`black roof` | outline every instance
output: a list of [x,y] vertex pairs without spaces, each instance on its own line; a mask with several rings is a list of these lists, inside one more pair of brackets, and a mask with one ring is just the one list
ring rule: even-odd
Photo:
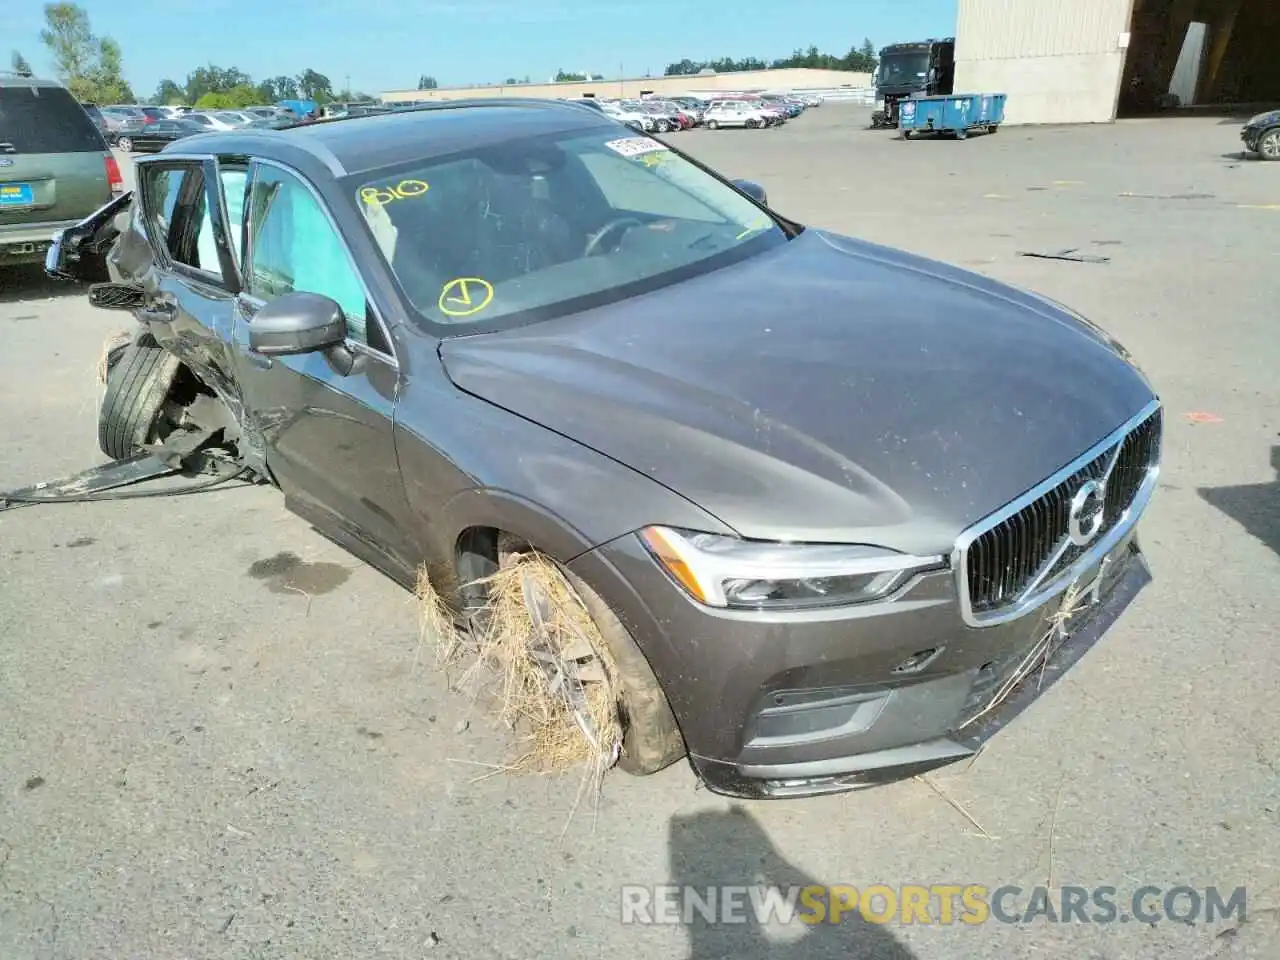
[[947,38],[932,38],[922,41],[898,43],[887,45],[880,50],[881,55],[899,52],[925,50],[937,45],[954,44],[956,38],[951,37]]
[[469,148],[486,146],[519,137],[592,129],[611,122],[596,111],[564,100],[502,99],[451,101],[402,111],[318,121],[278,130],[254,129],[208,133],[184,139],[172,152],[244,153],[288,162],[302,152],[326,166],[334,176],[356,174],[413,160],[441,156]]

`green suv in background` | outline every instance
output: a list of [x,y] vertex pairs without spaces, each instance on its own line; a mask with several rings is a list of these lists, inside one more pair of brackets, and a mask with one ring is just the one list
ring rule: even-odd
[[124,186],[119,165],[87,111],[66,88],[54,81],[0,72],[0,267],[43,260],[54,234],[86,217],[123,191]]

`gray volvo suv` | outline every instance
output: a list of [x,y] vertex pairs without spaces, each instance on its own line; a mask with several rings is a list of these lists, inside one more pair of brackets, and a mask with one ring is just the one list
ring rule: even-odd
[[1092,644],[1149,578],[1134,529],[1157,483],[1162,410],[1151,385],[1118,343],[1064,306],[955,267],[797,223],[771,210],[759,185],[726,179],[675,149],[571,102],[498,100],[435,105],[410,112],[190,137],[138,162],[138,189],[67,233],[49,253],[50,272],[79,274],[82,254],[109,248],[113,282],[90,290],[95,303],[133,309],[139,331],[110,374],[100,422],[103,450],[114,458],[193,426],[220,438],[239,462],[282,489],[287,507],[410,589],[420,568],[462,608],[511,554],[539,552],[571,575],[621,672],[622,768],[648,774],[685,754],[713,790],[751,797],[837,791],[926,769],[970,754]]

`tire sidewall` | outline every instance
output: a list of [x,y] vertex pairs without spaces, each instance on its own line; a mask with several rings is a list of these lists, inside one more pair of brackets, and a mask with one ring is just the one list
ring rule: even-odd
[[103,453],[115,460],[127,459],[158,439],[157,428],[180,366],[178,359],[145,338],[136,339],[117,355],[108,357],[107,380],[99,411],[99,446]]
[[[1264,131],[1259,137],[1257,141],[1257,151],[1259,156],[1266,161],[1280,161],[1280,126],[1276,126]],[[1275,142],[1276,155],[1268,156],[1265,150],[1265,145],[1268,140]]]
[[668,700],[649,662],[626,628],[603,599],[576,574],[561,565],[561,571],[582,600],[606,644],[618,674],[620,708],[626,713],[623,746],[617,765],[622,771],[635,775],[652,774],[674,763],[686,754],[684,742]]
[[[667,698],[649,662],[629,632],[603,598],[573,571],[543,554],[559,571],[581,600],[607,647],[607,652],[616,671],[617,695],[620,710],[625,713],[623,746],[616,765],[628,774],[642,776],[658,772],[686,755],[685,744]],[[498,569],[504,567],[513,555],[534,551],[527,543],[514,535],[502,534],[497,543]],[[478,614],[483,618],[483,607]]]

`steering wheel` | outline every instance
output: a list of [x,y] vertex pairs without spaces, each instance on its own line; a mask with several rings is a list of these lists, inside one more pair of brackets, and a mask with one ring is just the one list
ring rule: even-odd
[[634,217],[626,216],[620,216],[611,220],[589,236],[585,244],[583,256],[588,257],[594,256],[601,252],[605,238],[617,233],[619,242],[623,233],[634,227],[643,226],[643,222]]

